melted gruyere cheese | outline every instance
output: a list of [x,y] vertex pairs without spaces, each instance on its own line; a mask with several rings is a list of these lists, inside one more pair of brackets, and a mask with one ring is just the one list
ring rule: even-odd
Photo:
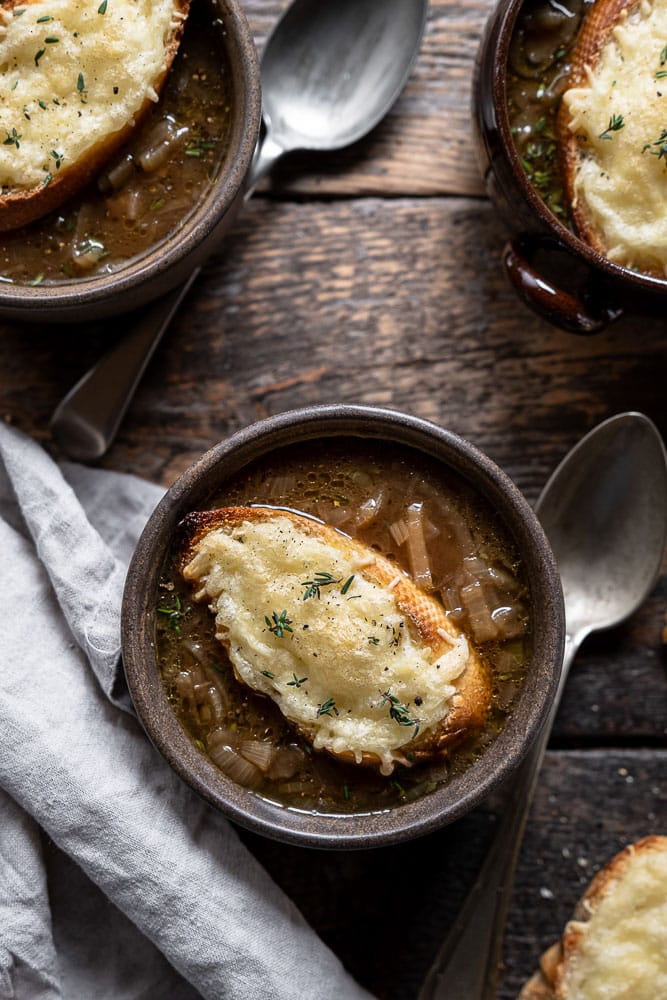
[[[440,724],[447,717],[457,692],[455,682],[467,667],[470,653],[466,638],[449,627],[437,650],[424,642],[398,603],[394,587],[377,583],[368,573],[375,556],[357,543],[336,545],[317,535],[300,532],[288,518],[279,516],[267,520],[247,521],[231,529],[211,529],[197,544],[197,552],[182,573],[197,584],[196,599],[208,599],[216,620],[216,634],[226,647],[238,677],[250,687],[273,698],[286,718],[311,736],[314,747],[338,754],[353,754],[358,762],[367,753],[377,757],[388,774],[418,733]],[[317,583],[319,573],[332,579],[307,597],[309,583]]]
[[80,160],[90,149],[131,122],[146,100],[157,101],[156,85],[164,69],[168,42],[182,15],[171,0],[54,0],[39,0],[0,9],[0,186],[13,190],[27,190],[49,182],[49,178]]
[[581,934],[581,942],[566,971],[559,995],[571,1000],[656,1000],[667,997],[667,851],[641,851],[632,857],[619,878],[615,879],[596,905],[589,921],[576,925]]
[[667,41],[667,0],[644,0],[614,27],[594,67],[587,67],[587,83],[567,90],[562,98],[571,116],[569,129],[585,139],[574,179],[575,200],[585,203],[587,216],[607,258],[626,267],[662,275],[667,274],[667,77],[660,76],[667,68],[664,49]]

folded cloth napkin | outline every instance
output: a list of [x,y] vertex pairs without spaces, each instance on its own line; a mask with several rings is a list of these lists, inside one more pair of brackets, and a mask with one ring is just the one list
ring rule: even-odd
[[134,477],[71,465],[57,466],[35,442],[0,422],[0,572],[2,579],[2,622],[0,634],[0,997],[15,1000],[194,1000],[198,998],[343,1000],[367,997],[244,846],[228,822],[180,781],[150,744],[133,715],[119,660],[119,614],[125,571],[135,542],[162,490]]

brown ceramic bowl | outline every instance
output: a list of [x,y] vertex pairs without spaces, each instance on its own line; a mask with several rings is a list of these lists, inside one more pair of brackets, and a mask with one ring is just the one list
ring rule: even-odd
[[[428,422],[395,411],[358,406],[323,406],[288,412],[262,420],[211,449],[175,482],[153,513],[138,544],[128,574],[122,609],[122,650],[127,681],[137,713],[151,740],[181,777],[204,798],[242,826],[283,841],[324,848],[367,848],[412,838],[445,825],[472,809],[513,770],[533,741],[553,697],[562,659],[564,619],[560,582],[546,538],[529,505],[511,481],[489,458],[459,437]],[[505,728],[478,760],[435,791],[409,803],[382,812],[347,815],[317,814],[280,806],[239,785],[221,773],[209,759],[199,752],[183,730],[164,692],[156,662],[155,643],[157,585],[178,525],[186,513],[206,507],[227,481],[254,460],[286,445],[329,438],[351,437],[399,444],[454,470],[487,499],[513,537],[526,571],[534,620],[533,649],[526,680]]]
[[508,277],[522,299],[544,319],[570,332],[588,334],[601,331],[625,312],[663,313],[667,296],[667,280],[640,274],[609,261],[562,224],[548,208],[529,179],[513,141],[507,106],[508,55],[514,29],[526,0],[511,0],[498,4],[489,19],[478,50],[473,89],[473,112],[477,135],[479,155],[487,193],[495,204],[512,236],[504,248],[503,261]]
[[185,281],[219,245],[221,238],[232,223],[243,200],[244,184],[256,146],[261,118],[260,76],[257,57],[251,32],[239,0],[211,0],[211,31],[218,39],[222,58],[226,56],[231,71],[232,117],[228,148],[212,184],[186,221],[174,232],[150,251],[110,274],[34,286],[0,283],[0,317],[28,322],[58,323],[87,321],[130,311],[164,294]]

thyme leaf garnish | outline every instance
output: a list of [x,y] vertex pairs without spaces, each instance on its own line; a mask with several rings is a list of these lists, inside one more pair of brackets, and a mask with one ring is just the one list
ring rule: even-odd
[[333,578],[333,575],[327,572],[315,572],[313,580],[302,581],[300,585],[306,588],[303,599],[305,601],[312,597],[321,598],[320,588],[326,586],[339,583],[340,579]]
[[265,616],[265,621],[269,631],[275,634],[277,638],[283,638],[286,632],[293,633],[291,628],[292,620],[288,619],[286,610],[283,610],[280,615],[273,611],[271,617]]
[[7,138],[3,141],[3,145],[14,145],[18,150],[20,147],[20,140],[22,137],[19,133],[18,135],[16,128],[12,128],[11,134],[8,130],[5,130]]
[[275,677],[274,673],[268,670],[263,670],[259,672],[264,676],[270,679],[272,679]]
[[401,703],[399,699],[388,691],[380,692],[382,698],[381,707],[389,704],[389,715],[399,726],[415,726],[412,738],[415,739],[419,731],[421,720],[416,718],[411,718],[407,707]]
[[346,595],[355,578],[353,574],[346,580],[341,589],[341,595]]
[[611,140],[612,136],[608,133],[620,131],[624,126],[624,116],[612,114],[609,119],[608,127],[597,137],[603,139]]
[[648,150],[650,154],[659,158],[663,158],[667,159],[667,129],[663,129],[657,140],[645,144],[642,149],[642,154]]
[[375,646],[379,645],[380,641],[381,640],[377,637],[373,636],[367,636],[369,644]]
[[325,715],[333,717],[333,714],[338,715],[339,713],[333,698],[328,698],[323,704],[319,705],[316,716],[318,718],[321,716]]
[[198,139],[190,143],[189,143],[185,151],[185,155],[192,157],[200,157],[207,151],[215,148],[215,142],[201,139]]
[[38,66],[40,60],[45,53],[46,49],[39,49],[35,55],[34,60],[35,66]]
[[287,686],[293,686],[299,689],[308,679],[307,677],[297,678],[297,674],[293,673],[293,680],[287,682]]
[[103,15],[106,13],[107,7],[107,0],[102,0],[102,2],[98,8],[97,11],[98,14]]
[[180,629],[180,619],[182,612],[182,604],[179,596],[175,595],[174,607],[158,607],[157,612],[165,616],[168,628],[178,632]]

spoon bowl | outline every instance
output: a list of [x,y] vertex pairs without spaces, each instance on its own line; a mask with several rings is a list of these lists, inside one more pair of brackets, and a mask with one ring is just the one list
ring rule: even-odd
[[294,0],[269,36],[261,60],[264,132],[249,174],[248,191],[252,191],[257,184],[286,153],[298,150],[333,151],[354,143],[372,130],[394,104],[406,83],[420,47],[428,9],[428,0],[341,0],[335,5],[313,0]]
[[283,149],[331,150],[351,144],[372,129],[394,103],[407,80],[423,34],[427,3],[401,0],[340,0],[336,4],[296,0],[271,34],[262,59],[263,113],[268,135]]
[[665,541],[665,499],[667,495],[667,478],[665,448],[654,425],[643,414],[631,412],[617,415],[600,424],[581,440],[554,472],[545,487],[536,511],[556,556],[565,598],[567,632],[579,644],[590,631],[611,628],[623,621],[641,604],[653,586],[660,567]]

